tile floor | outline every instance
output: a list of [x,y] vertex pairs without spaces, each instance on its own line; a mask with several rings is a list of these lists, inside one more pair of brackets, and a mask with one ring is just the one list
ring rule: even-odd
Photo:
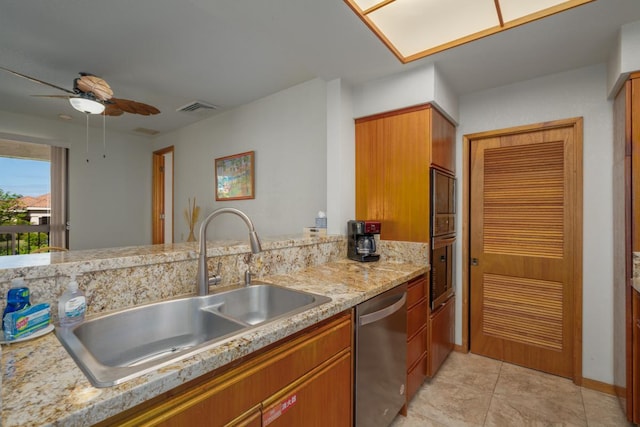
[[400,415],[394,421],[391,427],[482,426],[613,426],[629,426],[617,400],[614,396],[576,386],[570,380],[476,355],[452,352],[434,379],[426,381],[422,388],[413,398],[406,418]]

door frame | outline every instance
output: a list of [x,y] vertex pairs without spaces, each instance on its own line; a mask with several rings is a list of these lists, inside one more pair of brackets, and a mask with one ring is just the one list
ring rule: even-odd
[[471,172],[471,145],[474,140],[518,134],[539,130],[551,129],[563,127],[572,127],[575,139],[574,152],[576,163],[576,177],[577,181],[575,199],[577,210],[576,217],[573,223],[576,233],[573,250],[575,254],[573,268],[573,272],[575,280],[574,291],[573,370],[573,382],[578,385],[582,385],[582,344],[583,282],[583,154],[583,121],[582,117],[571,118],[469,134],[463,136],[462,207],[462,221],[461,268],[462,278],[461,285],[462,343],[459,349],[464,352],[470,351],[470,286],[470,208],[471,186],[470,180]]
[[[174,146],[170,146],[153,152],[152,163],[152,244],[161,243],[173,243],[174,237],[171,242],[165,242],[164,223],[160,215],[164,212],[165,204],[165,193],[166,191],[164,183],[163,172],[160,168],[163,163],[161,162],[166,154],[172,153],[171,160],[172,164],[170,181],[173,189],[174,185],[174,170],[173,166],[174,162]],[[172,212],[174,212],[174,192],[172,188],[171,194],[171,199],[170,203]],[[174,232],[174,215],[171,215],[172,221],[171,228]]]

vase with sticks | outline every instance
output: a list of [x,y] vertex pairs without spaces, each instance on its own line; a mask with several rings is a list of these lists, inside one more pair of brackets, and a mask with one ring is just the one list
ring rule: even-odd
[[192,242],[196,241],[195,237],[194,232],[195,225],[199,217],[200,207],[196,205],[196,198],[194,197],[192,203],[190,197],[188,200],[188,208],[184,210],[184,215],[189,227],[189,234],[186,242]]

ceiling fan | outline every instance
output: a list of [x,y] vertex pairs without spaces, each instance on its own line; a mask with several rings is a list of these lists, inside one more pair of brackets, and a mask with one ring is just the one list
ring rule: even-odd
[[75,109],[84,113],[91,114],[103,114],[107,116],[119,116],[126,112],[131,114],[152,115],[161,113],[157,108],[148,104],[126,99],[113,97],[113,91],[105,80],[97,76],[87,73],[79,73],[80,77],[74,79],[73,90],[67,89],[38,79],[0,66],[0,69],[15,75],[62,91],[68,93],[68,95],[33,95],[35,96],[59,98],[67,98]]

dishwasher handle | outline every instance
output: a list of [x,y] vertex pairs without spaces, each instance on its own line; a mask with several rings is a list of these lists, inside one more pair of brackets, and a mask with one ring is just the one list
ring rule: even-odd
[[388,306],[382,309],[369,314],[359,316],[358,322],[360,326],[363,326],[372,323],[389,316],[397,311],[405,305],[406,301],[406,292],[404,292],[399,300]]

